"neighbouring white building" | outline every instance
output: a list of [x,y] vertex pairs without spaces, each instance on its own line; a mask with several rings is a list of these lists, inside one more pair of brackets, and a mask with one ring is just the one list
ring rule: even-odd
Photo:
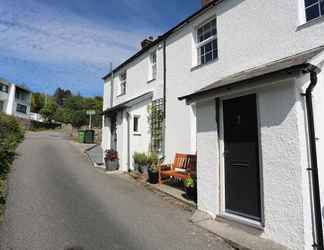
[[[291,249],[313,249],[313,243],[318,250],[323,246],[322,217],[324,190],[324,142],[324,119],[320,111],[324,104],[324,76],[322,72],[324,63],[324,0],[215,0],[206,2],[200,10],[155,40],[144,40],[143,48],[105,77],[103,149],[115,148],[119,153],[121,170],[126,171],[133,168],[132,155],[135,151],[148,151],[152,148],[161,150],[167,163],[171,162],[176,152],[185,153],[197,153],[198,208],[217,218],[239,222],[246,231],[254,228],[255,234],[278,243]],[[151,104],[164,115],[164,121],[148,119]],[[157,128],[152,128],[152,124],[158,124]]]
[[26,87],[22,85],[15,84],[3,79],[0,79],[0,112],[3,112],[9,115],[27,119],[30,119],[30,112],[32,92]]

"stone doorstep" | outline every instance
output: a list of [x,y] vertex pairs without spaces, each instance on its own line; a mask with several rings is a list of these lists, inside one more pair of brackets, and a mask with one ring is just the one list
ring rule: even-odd
[[230,222],[226,220],[220,219],[215,220],[208,214],[204,212],[197,210],[191,218],[191,222],[196,225],[209,231],[210,232],[215,234],[221,238],[233,247],[240,250],[287,250],[287,248],[272,241],[259,237],[260,231],[234,222]]

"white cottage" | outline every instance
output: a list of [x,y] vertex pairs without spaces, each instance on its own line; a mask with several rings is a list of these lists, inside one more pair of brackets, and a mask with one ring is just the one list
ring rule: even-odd
[[[313,249],[312,245],[323,247],[321,203],[320,196],[324,198],[324,170],[320,167],[324,164],[323,151],[324,121],[319,110],[323,105],[324,78],[322,72],[324,57],[324,0],[218,0],[207,3],[197,12],[154,41],[148,41],[140,51],[105,77],[105,127],[103,135],[103,148],[116,148],[120,154],[122,170],[132,169],[132,151],[149,151],[153,143],[165,156],[166,162],[171,162],[176,152],[197,153],[198,208],[217,218],[236,221],[248,228],[253,226],[261,237],[274,241],[292,249]],[[161,142],[155,145],[148,120],[147,106],[153,102],[164,112],[164,121]]]

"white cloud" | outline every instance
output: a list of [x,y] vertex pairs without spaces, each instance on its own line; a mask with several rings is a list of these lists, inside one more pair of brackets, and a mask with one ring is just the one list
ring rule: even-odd
[[59,10],[51,9],[49,7],[38,2],[28,1],[24,4],[18,4],[13,1],[10,3],[5,3],[0,5],[0,55],[21,58],[35,62],[54,63],[75,63],[100,68],[107,67],[111,60],[115,65],[119,63],[131,54],[136,50],[141,39],[155,31],[134,31],[130,32],[125,30],[118,29],[111,26],[103,26],[95,23],[76,15],[60,15]]

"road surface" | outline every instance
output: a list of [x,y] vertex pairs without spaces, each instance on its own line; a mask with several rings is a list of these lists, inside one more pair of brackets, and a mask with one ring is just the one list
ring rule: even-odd
[[9,196],[3,224],[0,228],[0,250],[49,250],[78,249],[89,250],[112,249],[132,249],[145,250],[164,249],[168,250],[177,249],[190,250],[209,249],[226,250],[231,249],[222,240],[190,223],[191,213],[176,205],[147,190],[142,186],[123,179],[119,177],[106,175],[94,169],[78,149],[61,134],[56,132],[29,133],[24,143],[18,149],[19,156],[15,162],[9,180]]

